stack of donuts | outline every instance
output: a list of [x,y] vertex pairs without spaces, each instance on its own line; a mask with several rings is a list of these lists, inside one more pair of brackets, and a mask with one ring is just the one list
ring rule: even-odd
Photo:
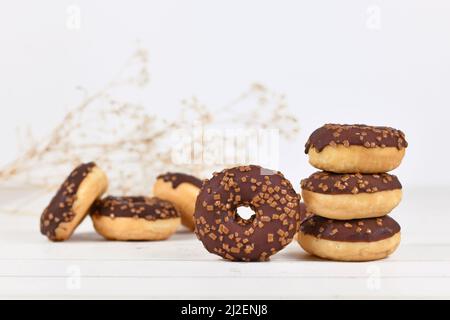
[[92,219],[95,230],[107,240],[134,241],[144,241],[165,240],[173,234],[181,223],[192,230],[194,225],[193,218],[194,205],[202,183],[199,179],[189,175],[178,173],[169,173],[159,176],[154,186],[154,196],[107,196],[102,198],[108,188],[108,177],[93,161],[76,167],[65,180],[42,214],[40,221],[40,232],[52,241],[64,241],[70,238],[80,223],[89,215]]
[[379,127],[363,125],[349,125],[327,124],[313,132],[307,143],[305,152],[309,155],[309,163],[320,171],[301,181],[302,195],[308,211],[315,214],[302,223],[298,237],[301,247],[309,253],[325,259],[341,261],[370,261],[384,258],[393,253],[400,243],[400,225],[388,215],[400,202],[402,197],[402,185],[396,176],[388,173],[399,166],[405,154],[407,143],[403,132],[389,127]]

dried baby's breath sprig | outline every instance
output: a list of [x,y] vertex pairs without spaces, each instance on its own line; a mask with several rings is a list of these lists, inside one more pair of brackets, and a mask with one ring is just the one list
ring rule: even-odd
[[218,108],[208,108],[195,97],[182,101],[183,105],[189,110],[191,114],[198,115],[198,119],[193,119],[205,126],[217,123],[229,125],[236,125],[248,128],[256,128],[265,129],[274,128],[279,129],[281,135],[288,139],[293,138],[299,131],[299,126],[298,119],[289,111],[286,100],[284,95],[273,92],[263,85],[259,83],[254,83],[250,87],[229,103]]
[[68,172],[80,162],[94,161],[107,172],[110,180],[110,193],[123,195],[132,194],[148,194],[155,177],[159,174],[170,170],[190,173],[202,177],[209,175],[216,167],[204,164],[180,165],[173,162],[170,147],[170,140],[174,131],[192,128],[193,123],[202,127],[221,125],[238,125],[248,128],[278,128],[282,137],[289,139],[294,138],[299,129],[296,117],[289,113],[284,96],[273,92],[260,84],[254,84],[236,98],[226,105],[213,108],[205,106],[196,98],[183,101],[179,113],[171,120],[161,118],[156,107],[146,107],[118,99],[115,94],[124,87],[138,88],[147,85],[149,81],[148,52],[140,48],[126,63],[117,75],[102,89],[92,94],[86,94],[80,104],[69,111],[46,138],[26,146],[23,154],[11,163],[0,170],[0,182],[7,183],[35,185],[52,189],[57,188]]

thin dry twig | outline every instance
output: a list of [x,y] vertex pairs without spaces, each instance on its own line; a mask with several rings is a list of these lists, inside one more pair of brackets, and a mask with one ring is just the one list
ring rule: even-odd
[[47,137],[26,146],[22,155],[0,170],[0,183],[30,184],[50,188],[57,188],[63,178],[71,168],[81,162],[94,160],[108,173],[111,183],[110,192],[124,194],[148,194],[153,180],[158,174],[169,170],[186,172],[203,177],[218,169],[211,165],[199,164],[177,164],[172,161],[170,143],[171,136],[174,130],[189,130],[193,124],[203,127],[213,127],[217,125],[237,125],[247,128],[277,128],[283,138],[290,139],[294,138],[299,129],[297,118],[289,112],[284,95],[275,93],[260,84],[254,84],[226,105],[213,108],[205,106],[196,97],[183,101],[179,113],[171,120],[163,119],[157,114],[149,114],[144,106],[122,101],[114,97],[115,91],[126,86],[139,87],[147,85],[149,81],[148,54],[146,50],[138,49],[120,70],[115,78],[108,82],[103,89],[86,96],[77,106],[69,111]]

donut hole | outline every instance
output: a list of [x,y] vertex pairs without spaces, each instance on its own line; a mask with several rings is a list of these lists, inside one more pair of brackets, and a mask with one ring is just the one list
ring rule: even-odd
[[252,208],[248,206],[241,206],[237,208],[236,212],[237,216],[245,222],[251,222],[254,218],[256,214]]

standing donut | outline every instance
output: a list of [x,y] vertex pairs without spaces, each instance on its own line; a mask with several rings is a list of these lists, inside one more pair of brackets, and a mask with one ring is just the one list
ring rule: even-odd
[[53,241],[63,241],[68,239],[72,234],[75,229],[87,215],[90,208],[96,199],[100,197],[106,190],[108,186],[108,179],[102,170],[95,164],[95,163],[91,162],[80,165],[71,172],[42,214],[40,221],[40,229],[41,233]]
[[362,125],[349,125],[327,124],[312,133],[307,142],[305,148],[305,153],[309,155],[309,162],[318,169],[337,173],[372,173],[389,172],[399,166],[405,154],[405,149],[408,145],[403,132],[393,128]]
[[[204,183],[196,202],[195,213],[196,236],[201,240],[208,251],[231,261],[265,261],[289,244],[298,230],[300,222],[300,196],[296,193],[291,184],[280,172],[275,172],[253,165],[226,169],[219,173],[215,173],[212,178]],[[238,215],[237,210],[241,206],[250,207],[255,213],[250,219],[243,219]]]
[[180,173],[169,173],[171,172],[158,176],[153,188],[153,195],[161,199],[169,201],[174,204],[174,205],[181,214],[181,223],[186,227],[192,231],[194,231],[195,226],[194,221],[194,217],[195,203],[203,181],[191,175]]

